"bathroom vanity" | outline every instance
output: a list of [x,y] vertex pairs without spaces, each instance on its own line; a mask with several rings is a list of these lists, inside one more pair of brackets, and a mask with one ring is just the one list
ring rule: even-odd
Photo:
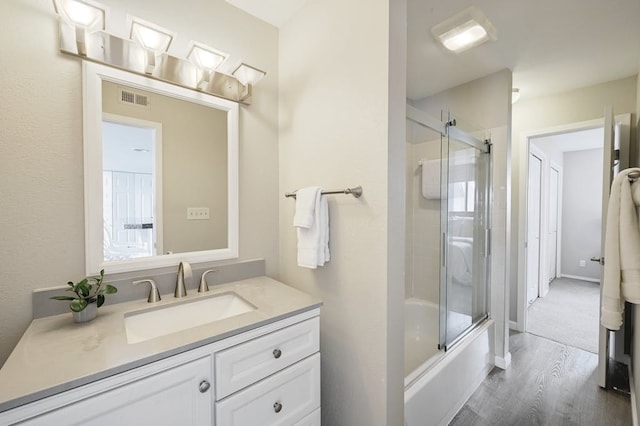
[[[165,425],[320,425],[319,300],[267,277],[258,277],[215,286],[210,293],[190,295],[179,301],[168,296],[155,306],[144,301],[129,302],[103,307],[95,320],[85,324],[74,324],[70,314],[58,315],[34,320],[0,372],[0,424],[57,425],[119,425],[142,424]],[[208,299],[226,297],[231,294],[251,306],[250,311],[166,334],[154,332],[149,337],[130,334],[128,322],[131,317],[164,311],[169,318],[177,305],[192,306]]]

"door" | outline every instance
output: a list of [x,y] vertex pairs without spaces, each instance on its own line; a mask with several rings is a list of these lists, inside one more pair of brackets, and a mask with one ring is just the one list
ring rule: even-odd
[[549,236],[548,240],[549,248],[548,252],[549,254],[549,282],[556,278],[557,272],[557,257],[558,235],[558,216],[559,202],[558,198],[559,194],[559,170],[553,167],[550,168],[549,185]]
[[[603,180],[602,195],[602,217],[601,226],[602,230],[601,247],[601,253],[604,253],[608,200],[609,202],[610,189],[613,178],[615,154],[614,156],[615,144],[615,124],[613,110],[612,106],[606,106],[604,113],[604,133],[602,182]],[[600,387],[607,388],[607,373],[609,354],[609,331],[604,327],[600,325],[599,336],[598,365],[598,383]],[[603,280],[603,273],[604,269],[601,266],[601,283]],[[602,285],[600,297],[602,298]]]
[[529,158],[528,181],[527,210],[527,239],[526,246],[527,256],[526,269],[527,299],[529,305],[536,300],[539,294],[540,258],[541,204],[542,164],[542,160],[531,152]]

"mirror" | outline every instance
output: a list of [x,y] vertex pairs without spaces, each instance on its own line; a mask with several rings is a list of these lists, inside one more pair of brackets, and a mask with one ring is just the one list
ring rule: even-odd
[[84,139],[85,161],[85,246],[87,274],[96,274],[103,268],[112,273],[177,265],[182,259],[194,263],[238,257],[238,105],[233,102],[140,75],[85,61],[83,65]]

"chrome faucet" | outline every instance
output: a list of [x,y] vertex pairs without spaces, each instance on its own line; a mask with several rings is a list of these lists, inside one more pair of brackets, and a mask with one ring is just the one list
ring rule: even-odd
[[180,262],[178,272],[175,290],[174,293],[174,297],[179,298],[187,296],[187,292],[185,284],[190,284],[192,277],[192,270],[190,265],[185,261]]

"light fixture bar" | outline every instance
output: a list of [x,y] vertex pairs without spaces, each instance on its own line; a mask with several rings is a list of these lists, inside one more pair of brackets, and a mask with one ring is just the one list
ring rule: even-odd
[[456,53],[459,53],[488,41],[497,39],[497,32],[489,20],[478,8],[471,6],[433,27],[431,31],[434,37],[447,49]]

